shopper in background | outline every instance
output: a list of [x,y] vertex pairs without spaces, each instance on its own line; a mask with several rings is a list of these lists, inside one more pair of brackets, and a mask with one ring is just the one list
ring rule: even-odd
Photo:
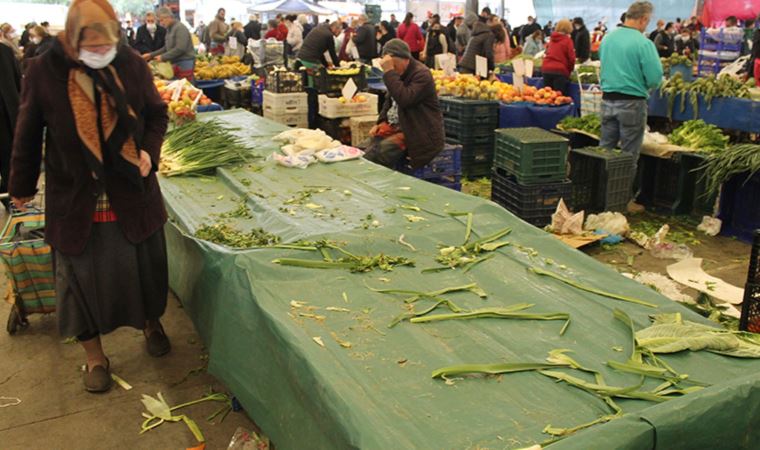
[[535,32],[531,36],[527,38],[524,44],[522,54],[533,57],[540,52],[544,50],[544,37],[543,32],[539,30]]
[[157,20],[155,14],[152,12],[148,12],[145,16],[143,25],[138,28],[135,41],[133,48],[141,54],[150,53],[159,49],[165,45],[166,30],[157,24]]
[[30,41],[30,32],[33,27],[37,25],[35,22],[30,22],[24,26],[24,30],[22,33],[18,43],[19,46],[25,48]]
[[[0,192],[4,193],[8,192],[8,184],[10,169],[11,152],[19,105],[19,95],[21,88],[21,73],[17,59],[11,48],[5,45],[0,45]],[[5,208],[9,210],[9,201],[5,198],[2,202]]]
[[442,54],[446,54],[450,52],[448,39],[440,22],[436,18],[431,25],[426,36],[424,49],[420,56],[422,61],[430,68],[435,68],[435,56]]
[[[152,52],[143,54],[143,58],[147,61],[153,59],[157,61],[166,61],[172,64],[174,72],[176,78],[186,78],[193,81],[193,76],[195,61],[195,50],[189,30],[180,22],[176,20],[171,10],[165,6],[158,9],[156,14],[162,27],[166,29],[165,43],[164,47]],[[102,0],[90,0],[93,1],[104,1]]]
[[397,31],[400,24],[396,18],[395,14],[391,14],[389,23],[392,28],[393,26],[394,31]]
[[528,16],[528,22],[522,28],[520,34],[520,42],[523,43],[527,37],[532,35],[535,31],[543,29],[539,25],[534,17]]
[[413,58],[408,45],[400,39],[393,39],[386,44],[382,52],[383,81],[388,91],[376,125],[369,131],[373,139],[364,157],[371,161],[395,170],[401,163],[414,169],[421,168],[430,162],[444,147],[443,119],[433,78],[429,69],[420,62]]
[[675,51],[673,35],[674,31],[674,27],[672,22],[668,22],[664,29],[660,31],[653,41],[661,58],[666,58],[671,56]]
[[[341,23],[338,20],[331,23],[322,23],[313,29],[304,40],[297,57],[301,63],[307,66],[312,66],[321,65],[327,67],[332,67],[337,64],[339,60],[336,52],[335,39],[342,31]],[[330,62],[325,57],[325,53],[329,54]]]
[[257,40],[261,39],[261,30],[262,26],[259,20],[258,15],[253,14],[249,16],[249,22],[245,25],[244,29],[244,33],[247,39]]
[[247,43],[247,39],[245,35],[244,27],[242,23],[237,21],[235,21],[230,24],[230,30],[226,45],[225,54],[227,56],[236,56],[241,59],[245,56]]
[[297,55],[303,43],[303,29],[297,19],[297,15],[293,14],[285,17],[284,23],[288,30],[286,38],[286,51],[289,57]]
[[[494,58],[494,64],[497,65],[505,62],[509,60],[511,55],[511,46],[509,42],[509,36],[506,29],[500,21],[490,26],[492,32],[494,36],[493,50]],[[536,32],[540,34],[540,31]]]
[[16,44],[17,34],[13,26],[8,23],[3,23],[0,27],[0,44],[5,45],[11,49],[17,59],[21,59],[22,53],[18,45]]
[[[457,30],[459,26],[463,23],[463,16],[457,16],[452,19],[447,26],[445,31],[447,35],[450,42],[455,44],[457,40]],[[452,51],[454,53],[458,53],[455,47]]]
[[407,13],[403,22],[398,28],[396,33],[398,38],[406,42],[414,59],[419,60],[420,52],[422,49],[424,42],[420,29],[413,21],[413,13]]
[[302,36],[304,39],[313,28],[313,26],[308,20],[307,16],[304,14],[299,14],[297,17],[298,22],[303,30]]
[[[635,171],[647,122],[647,100],[649,91],[659,86],[662,80],[663,72],[655,45],[642,34],[648,25],[654,9],[652,3],[645,1],[633,3],[628,9],[624,25],[609,33],[602,42],[600,51],[601,69],[601,84],[603,95],[601,110],[602,125],[600,146],[610,149],[619,148],[633,156],[633,171]],[[639,212],[644,208],[632,201],[628,205],[629,212]]]
[[494,36],[491,30],[485,23],[481,22],[473,12],[468,12],[465,18],[465,25],[471,29],[472,37],[468,43],[460,62],[460,72],[472,74],[476,73],[476,56],[480,56],[486,58],[487,62],[487,68],[490,72],[494,67],[494,57],[493,50]]
[[551,20],[544,26],[543,31],[543,35],[546,36],[550,36],[551,34],[554,30],[554,26]]
[[119,21],[107,0],[74,0],[69,9],[64,32],[59,34],[50,51],[32,60],[26,73],[13,150],[9,191],[15,206],[23,210],[36,193],[43,159],[45,167],[45,238],[55,252],[56,304],[59,331],[63,337],[76,336],[86,355],[86,369],[83,375],[85,389],[90,392],[105,392],[112,386],[110,362],[102,349],[101,336],[126,325],[143,331],[148,353],[156,358],[168,353],[172,347],[159,320],[165,311],[168,289],[166,246],[163,230],[167,217],[156,173],[163,139],[168,123],[167,108],[155,88],[149,68],[136,52],[125,46],[118,46],[120,39]]
[[396,34],[395,30],[388,21],[383,21],[379,24],[376,38],[379,49],[378,54],[380,54],[382,50],[386,43],[392,39],[396,38]]
[[543,61],[542,70],[545,86],[550,87],[554,90],[567,95],[567,87],[570,81],[570,76],[575,66],[576,57],[573,42],[570,36],[573,28],[571,22],[567,19],[563,19],[558,22],[556,27],[550,38]]
[[200,41],[202,43],[205,45],[207,44],[206,40],[207,34],[207,28],[202,19],[199,23],[198,27],[195,29],[194,33]]
[[25,60],[29,58],[36,57],[41,55],[50,49],[54,39],[43,26],[37,25],[30,30],[29,37],[29,43],[25,49],[24,56]]
[[455,45],[457,50],[457,54],[460,59],[463,54],[472,35],[470,28],[464,23],[464,19],[463,17],[461,23],[457,26],[456,31],[456,36]]
[[127,41],[128,46],[133,46],[136,36],[134,27],[132,26],[132,22],[131,20],[127,20],[123,31]]
[[225,22],[225,18],[226,12],[224,8],[219,8],[217,14],[212,22],[208,25],[209,52],[214,55],[219,55],[224,53],[224,48],[230,27]]
[[[682,27],[680,34],[676,37],[675,44],[675,51],[680,55],[693,57],[696,55],[697,47],[696,40],[691,36],[692,32],[686,27]],[[758,45],[760,45],[760,36],[758,36]],[[760,48],[756,48],[759,53],[760,52]],[[753,54],[755,50],[753,45]]]
[[492,13],[490,7],[487,6],[483,8],[482,9],[478,18],[479,21],[486,24],[493,14]]
[[665,21],[661,19],[659,20],[658,20],[656,24],[656,28],[651,32],[650,33],[648,37],[650,40],[654,42],[654,41],[659,34],[665,29]]
[[375,28],[366,15],[362,14],[357,18],[357,27],[353,37],[353,42],[357,49],[360,61],[366,64],[370,64],[373,59],[377,57],[377,45]]
[[573,31],[571,35],[574,45],[576,56],[579,62],[583,63],[590,59],[591,47],[591,40],[589,31],[585,25],[584,20],[580,17],[573,18]]

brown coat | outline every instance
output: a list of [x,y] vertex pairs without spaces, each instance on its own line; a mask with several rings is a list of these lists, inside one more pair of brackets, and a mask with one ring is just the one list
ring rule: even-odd
[[421,168],[430,162],[444,148],[444,140],[443,119],[433,79],[429,69],[420,62],[412,59],[406,71],[400,75],[394,71],[389,71],[384,74],[383,79],[388,91],[385,102],[379,117],[379,123],[387,121],[387,113],[391,106],[391,97],[398,104],[400,128],[404,134],[408,155],[412,168]]
[[[43,133],[45,129],[45,190],[46,240],[59,252],[73,255],[81,253],[89,239],[97,198],[105,189],[124,235],[133,243],[142,242],[162,227],[167,217],[155,171],[143,179],[144,189],[141,193],[125,177],[107,170],[105,179],[100,181],[94,179],[85,159],[86,150],[78,136],[67,90],[68,73],[74,63],[64,55],[60,42],[56,41],[52,49],[43,55],[30,61],[22,86],[22,96],[13,149],[9,193],[18,198],[33,196],[36,191],[42,157]],[[156,169],[158,165],[163,137],[168,124],[167,109],[152,81],[152,77],[146,63],[128,47],[121,47],[112,64],[124,84],[125,93],[131,107],[137,113],[139,124],[135,139],[139,148],[149,153]]]

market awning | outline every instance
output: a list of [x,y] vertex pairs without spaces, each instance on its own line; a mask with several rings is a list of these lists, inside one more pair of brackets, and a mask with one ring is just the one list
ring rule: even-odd
[[265,12],[291,14],[305,14],[328,15],[336,14],[336,12],[330,9],[322,7],[304,0],[277,0],[252,7],[249,9],[259,12]]

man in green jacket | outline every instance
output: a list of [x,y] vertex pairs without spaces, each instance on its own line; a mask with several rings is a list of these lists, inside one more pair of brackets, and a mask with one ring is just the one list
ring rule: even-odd
[[[602,42],[600,51],[601,69],[601,84],[603,95],[601,110],[602,129],[600,146],[611,149],[618,148],[633,155],[633,170],[635,170],[641,147],[647,122],[647,112],[649,91],[659,86],[662,82],[663,72],[658,53],[653,42],[646,38],[643,33],[647,27],[653,12],[653,5],[648,1],[640,1],[632,4],[626,13],[624,24],[606,36]],[[628,205],[629,212],[640,212],[644,208],[632,200]]]
[[153,59],[157,61],[162,61],[171,63],[173,67],[176,78],[186,78],[192,81],[195,61],[195,51],[189,30],[183,24],[176,20],[170,9],[166,7],[160,7],[156,14],[162,27],[166,29],[165,43],[163,47],[150,53],[146,53],[141,56],[147,61]]

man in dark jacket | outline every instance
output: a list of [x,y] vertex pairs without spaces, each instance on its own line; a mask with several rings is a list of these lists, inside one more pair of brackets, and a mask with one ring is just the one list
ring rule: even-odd
[[[325,23],[321,24],[312,30],[304,40],[300,50],[297,55],[298,59],[305,63],[314,65],[319,64],[329,67],[333,66],[338,63],[338,58],[335,47],[335,39],[342,31],[342,26],[340,22],[336,21],[329,24]],[[329,63],[324,56],[325,52],[329,53],[331,61]]]
[[486,24],[479,21],[477,16],[470,11],[465,18],[465,25],[472,30],[472,35],[464,52],[460,65],[460,72],[474,74],[476,70],[476,56],[481,56],[487,58],[487,66],[489,71],[494,68],[494,60],[493,49],[494,35],[490,28]]
[[520,43],[524,43],[526,39],[530,36],[536,31],[542,30],[541,26],[538,23],[534,17],[530,16],[529,15],[527,24],[523,25],[523,26],[520,32]]
[[414,169],[421,168],[430,162],[444,147],[443,120],[434,81],[429,69],[419,61],[413,59],[408,45],[401,39],[391,39],[382,50],[383,58],[381,63],[384,73],[383,79],[388,92],[376,126],[370,131],[373,141],[365,155],[366,159],[392,169],[397,168],[402,162]]
[[165,46],[166,29],[158,25],[155,13],[149,12],[145,15],[144,24],[138,28],[133,48],[141,54],[150,53],[155,51]]
[[590,58],[590,34],[584,23],[583,19],[579,17],[573,18],[573,31],[571,35],[573,41],[577,59],[582,63],[586,61]]
[[[19,66],[13,51],[8,46],[0,44],[0,193],[8,192],[8,182],[10,166],[11,149],[13,144],[13,137],[19,105],[19,96],[21,80],[21,74]],[[3,200],[3,205],[8,206],[8,200]]]
[[258,15],[250,15],[249,18],[249,22],[245,25],[244,29],[244,33],[247,39],[257,40],[261,39],[261,30],[262,26],[258,19]]
[[376,37],[376,31],[374,26],[369,21],[367,15],[360,15],[357,21],[357,26],[353,41],[358,51],[360,61],[367,64],[371,64],[372,59],[376,57],[377,50]]

